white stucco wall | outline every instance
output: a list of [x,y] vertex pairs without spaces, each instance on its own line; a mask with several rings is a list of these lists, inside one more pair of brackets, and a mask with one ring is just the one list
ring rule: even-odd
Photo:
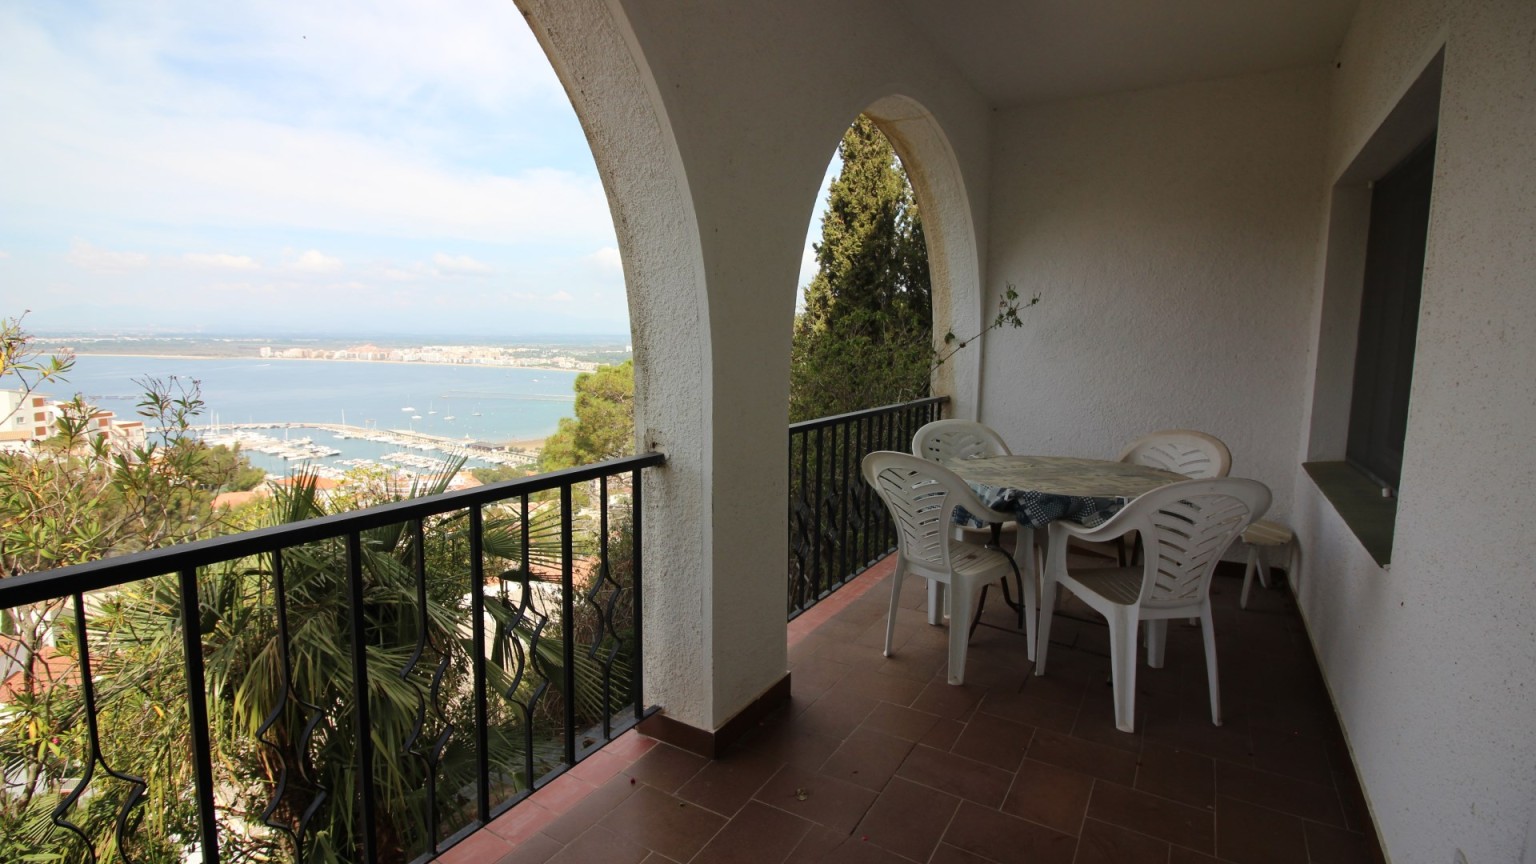
[[[926,174],[944,198],[935,209],[969,232],[985,225],[988,114],[980,100],[932,51],[920,35],[890,19],[876,1],[830,5],[808,0],[770,4],[630,3],[613,0],[518,0],[549,53],[586,127],[609,193],[626,268],[637,357],[637,434],[667,452],[669,462],[646,492],[647,697],[683,723],[715,730],[784,675],[787,575],[787,415],[790,332],[802,244],[822,177],[844,129],[860,111],[880,102],[889,129],[908,130],[909,157],[942,149],[947,163]],[[946,243],[950,294],[963,315],[977,316],[980,255],[974,236]],[[960,385],[974,394],[974,366]]]
[[[1441,45],[1445,51],[1433,200],[1398,518],[1390,571],[1377,567],[1304,474],[1295,479],[1296,524],[1310,557],[1302,593],[1303,609],[1390,861],[1449,864],[1459,848],[1472,864],[1536,860],[1530,844],[1536,799],[1536,581],[1525,546],[1536,479],[1536,339],[1536,94],[1536,4],[1525,2],[1431,2],[1424,0],[1364,0],[1332,74],[1327,176],[1330,185],[1349,165]],[[1313,334],[1314,352],[1327,325],[1321,319]],[[1317,318],[1327,317],[1326,296],[1318,295]]]
[[[711,691],[708,710],[679,718],[707,728],[720,725],[785,673],[784,621],[787,563],[787,447],[788,351],[800,254],[821,178],[843,131],[856,114],[883,96],[903,95],[939,117],[960,162],[985,178],[987,116],[979,99],[933,54],[920,35],[890,23],[877,2],[826,4],[804,0],[770,4],[624,4],[677,142],[699,228],[709,309],[708,468],[711,479],[704,524],[708,547],[701,576],[706,606],[705,652]],[[985,185],[971,187],[971,200],[985,202]]]
[[1233,475],[1257,478],[1275,490],[1274,514],[1288,512],[1307,365],[1303,350],[1316,266],[1327,78],[1321,69],[1303,69],[1018,108],[998,113],[994,139],[990,282],[1014,281],[1023,293],[1042,295],[1022,329],[994,331],[984,339],[982,420],[1002,431],[1014,451],[1112,458],[1134,437],[1162,428],[1193,428],[1215,434],[1233,451]]

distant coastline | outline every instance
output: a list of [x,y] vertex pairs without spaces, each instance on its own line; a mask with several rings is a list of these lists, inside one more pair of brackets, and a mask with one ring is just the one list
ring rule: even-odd
[[232,354],[150,353],[72,350],[67,352],[73,356],[126,357],[151,359],[212,360],[243,360],[273,362],[323,362],[386,365],[425,366],[461,368],[516,369],[551,372],[581,373],[586,370],[568,368],[553,365],[452,363],[432,361],[404,360],[366,360],[353,358],[291,357],[264,357]]

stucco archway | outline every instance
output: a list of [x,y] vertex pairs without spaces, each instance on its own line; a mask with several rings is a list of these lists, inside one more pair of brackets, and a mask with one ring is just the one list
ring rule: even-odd
[[[957,157],[937,118],[914,98],[893,94],[872,103],[864,112],[891,142],[906,169],[922,213],[932,284],[933,326],[936,343],[946,331],[967,336],[980,330],[982,318],[978,240],[971,205]],[[951,396],[951,416],[976,417],[981,350],[959,352],[936,371],[933,393]]]
[[647,627],[644,660],[648,701],[664,703],[671,715],[691,725],[710,729],[714,712],[710,687],[707,621],[708,584],[697,577],[708,572],[706,523],[709,480],[711,357],[703,253],[685,171],[652,76],[641,60],[626,22],[610,3],[560,0],[516,0],[561,80],[586,132],[605,187],[624,266],[636,369],[636,426],[639,449],[665,451],[669,461],[646,486],[644,503]]

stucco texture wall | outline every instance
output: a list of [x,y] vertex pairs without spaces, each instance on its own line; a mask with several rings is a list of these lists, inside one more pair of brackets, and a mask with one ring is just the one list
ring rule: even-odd
[[1015,451],[1112,458],[1134,437],[1163,428],[1195,428],[1220,437],[1233,451],[1232,474],[1260,479],[1275,491],[1274,513],[1288,512],[1306,367],[1302,341],[1311,304],[1321,201],[1327,75],[1320,69],[1301,69],[1000,111],[995,125],[989,279],[1042,297],[1020,330],[995,330],[983,339],[982,419],[1002,432]]
[[1473,864],[1536,860],[1531,844],[1536,795],[1536,585],[1526,544],[1536,489],[1536,328],[1536,66],[1536,5],[1528,2],[1447,2],[1368,0],[1362,3],[1332,74],[1327,177],[1338,178],[1437,50],[1445,49],[1434,187],[1400,499],[1390,571],[1377,567],[1304,475],[1296,476],[1297,526],[1310,558],[1301,604],[1390,861],[1449,864],[1459,848]]
[[[699,446],[669,455],[696,465],[704,481],[697,524],[702,552],[692,571],[670,566],[684,581],[672,589],[695,598],[683,608],[700,615],[699,643],[683,642],[661,667],[663,679],[647,679],[670,714],[697,727],[716,728],[783,676],[786,668],[785,633],[787,554],[787,412],[790,333],[802,246],[821,178],[846,126],[860,111],[886,96],[901,95],[931,112],[944,131],[965,188],[973,222],[984,218],[988,114],[977,97],[916,33],[883,13],[879,2],[724,4],[701,2],[618,3],[632,28],[635,49],[655,84],[656,105],[676,145],[680,186],[687,189],[696,226],[706,313],[696,319],[705,332],[676,334],[676,344],[659,346],[709,370],[693,400],[706,407]],[[669,292],[673,286],[632,282],[630,291]],[[703,346],[703,361],[692,359],[693,346]]]

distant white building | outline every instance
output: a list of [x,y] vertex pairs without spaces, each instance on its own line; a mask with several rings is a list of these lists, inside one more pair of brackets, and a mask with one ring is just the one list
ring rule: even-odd
[[57,429],[58,410],[56,403],[51,402],[45,397],[19,389],[11,390],[0,390],[0,438],[0,450],[24,450],[29,448],[33,442],[50,437]]
[[[0,391],[0,451],[22,452],[58,433],[63,403],[53,401],[45,396],[19,389]],[[86,432],[91,435],[111,439],[116,446],[128,449],[142,447],[147,441],[147,429],[142,421],[119,421],[113,411],[97,410],[91,413],[86,422]]]

